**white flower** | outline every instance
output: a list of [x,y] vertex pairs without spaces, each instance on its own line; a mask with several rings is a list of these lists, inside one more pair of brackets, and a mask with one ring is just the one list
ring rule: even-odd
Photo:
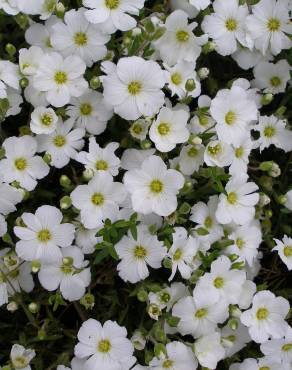
[[50,154],[51,158],[51,164],[57,168],[61,168],[67,165],[71,158],[75,159],[78,150],[79,150],[83,147],[84,143],[83,137],[85,133],[83,128],[77,128],[72,130],[73,122],[68,120],[63,123],[60,118],[55,129],[51,134],[45,135],[38,135],[36,139],[38,143],[38,151],[41,152],[45,151]]
[[45,163],[41,157],[35,155],[37,148],[37,141],[32,137],[26,135],[21,137],[8,137],[3,143],[3,147],[5,150],[5,158],[0,161],[0,173],[2,172],[4,181],[8,183],[15,181],[19,182],[20,186],[29,191],[33,190],[37,184],[37,179],[41,179],[48,175],[49,171],[49,166]]
[[76,123],[77,127],[83,128],[91,134],[95,135],[99,135],[105,131],[107,124],[108,120],[110,120],[113,114],[111,106],[106,103],[101,93],[92,90],[88,90],[88,92],[84,93],[81,97],[77,98],[72,98],[70,104],[66,110],[67,115]]
[[142,150],[134,149],[126,149],[123,154],[121,160],[121,167],[126,170],[129,170],[140,169],[142,164],[145,159],[149,157],[155,153],[155,149]]
[[233,151],[234,153],[232,162],[229,168],[229,173],[233,176],[240,177],[244,178],[246,176],[248,164],[249,162],[249,156],[251,152],[252,148],[253,150],[255,145],[251,138],[250,139],[250,134],[245,134],[240,141],[236,146],[233,146]]
[[108,370],[119,369],[128,370],[132,367],[136,360],[133,356],[134,348],[130,340],[127,339],[127,330],[123,327],[119,326],[116,322],[110,321],[106,321],[102,327],[100,322],[93,319],[89,319],[83,323],[78,333],[78,338],[79,342],[75,347],[75,357],[82,359],[86,359],[84,366],[84,370]]
[[229,325],[228,324],[221,329],[221,341],[225,349],[226,353],[226,357],[230,357],[234,354],[238,352],[246,346],[246,344],[250,342],[251,340],[250,335],[249,337],[248,329],[240,323],[239,323],[237,328],[235,330],[231,329]]
[[191,212],[190,220],[198,224],[194,229],[195,231],[202,228],[209,232],[205,235],[198,235],[198,239],[204,242],[213,243],[218,240],[224,235],[222,227],[218,223],[215,217],[215,213],[218,205],[218,196],[211,196],[207,204],[200,202],[197,203],[192,207]]
[[127,14],[139,15],[139,10],[143,8],[145,0],[83,0],[83,5],[86,7],[92,9],[86,11],[85,15],[89,22],[100,25],[101,29],[103,29],[108,33],[114,33],[116,30],[127,31],[134,28],[137,23],[135,19]]
[[249,328],[249,333],[251,337],[255,342],[260,343],[266,342],[270,338],[276,339],[284,337],[288,325],[285,321],[285,318],[289,311],[290,307],[288,301],[282,297],[276,297],[272,292],[265,290],[266,291],[261,291],[254,296],[252,308],[242,313],[240,319],[243,324]]
[[33,23],[29,26],[25,32],[25,39],[28,44],[40,47],[40,48],[46,52],[50,52],[52,51],[52,47],[51,43],[50,36],[52,32],[52,28],[54,24],[60,21],[56,16],[51,16],[44,24],[38,23]]
[[[266,369],[264,368],[271,370],[278,370],[280,365],[278,361],[272,361],[265,357],[263,357],[259,359],[248,358],[246,359],[239,365],[238,370],[257,370]],[[281,367],[281,370],[288,370],[287,368]]]
[[257,142],[259,146],[261,151],[266,148],[273,144],[277,147],[281,148],[286,152],[292,151],[292,132],[286,128],[286,122],[280,119],[273,115],[271,116],[260,116],[258,124],[252,129],[260,132],[260,137]]
[[189,0],[190,4],[194,6],[196,9],[200,10],[204,10],[209,5],[211,1],[209,0]]
[[178,158],[179,162],[179,168],[181,172],[185,175],[191,175],[199,170],[200,166],[202,166],[204,162],[204,153],[205,149],[204,145],[200,144],[196,144],[192,145],[187,145],[182,147],[180,154]]
[[5,219],[4,216],[0,214],[0,237],[1,237],[6,234],[7,230],[7,224]]
[[10,356],[11,361],[15,369],[30,370],[31,368],[29,364],[31,360],[36,356],[35,351],[31,349],[27,349],[21,345],[17,344],[14,344],[11,349]]
[[89,152],[82,151],[77,154],[75,159],[79,162],[84,164],[86,169],[92,170],[94,173],[98,171],[105,171],[109,173],[113,176],[118,175],[120,165],[120,161],[118,157],[114,153],[118,148],[120,144],[113,142],[107,144],[105,148],[101,148],[93,136],[89,140]]
[[254,101],[250,100],[245,89],[238,86],[232,86],[231,90],[225,89],[220,90],[212,101],[210,108],[210,111],[213,118],[217,123],[215,128],[219,139],[220,140],[230,144],[238,145],[243,137],[245,137],[249,124],[253,121],[257,120],[257,107]]
[[183,143],[187,141],[189,137],[189,132],[187,126],[187,122],[189,118],[189,112],[182,109],[170,109],[164,106],[160,111],[158,115],[156,120],[151,126],[149,131],[149,135],[150,139],[154,142],[157,149],[162,152],[168,152],[175,148],[176,144]]
[[79,216],[78,218],[78,222],[73,222],[76,226],[75,244],[81,249],[84,254],[90,254],[94,252],[95,248],[95,246],[101,238],[102,237],[97,237],[96,235],[99,230],[99,228],[91,229],[86,229],[79,221]]
[[33,85],[35,89],[46,93],[46,97],[49,103],[56,107],[61,107],[69,103],[72,96],[77,97],[81,96],[87,88],[88,84],[82,76],[86,70],[86,66],[83,60],[79,57],[75,55],[68,56],[65,59],[58,53],[53,52],[44,56],[40,61],[39,67],[36,73],[33,77]]
[[244,271],[232,269],[232,265],[230,260],[225,256],[221,256],[211,264],[211,269],[210,273],[205,273],[199,280],[194,290],[194,295],[199,299],[203,299],[207,292],[211,299],[216,303],[221,300],[223,300],[228,303],[237,304],[239,301],[243,284],[246,280],[246,274]]
[[107,50],[105,45],[109,40],[111,36],[102,33],[100,29],[88,22],[84,15],[85,9],[80,7],[77,11],[73,9],[65,13],[64,22],[57,22],[52,28],[51,42],[54,49],[60,52],[65,56],[74,55],[78,56],[85,62],[88,67],[91,67],[93,63],[102,59],[106,56]]
[[225,352],[224,348],[221,343],[221,338],[219,333],[213,333],[200,337],[195,343],[195,354],[201,366],[203,366],[212,369],[216,368],[218,362],[224,358]]
[[147,61],[140,57],[132,56],[134,57],[120,58],[116,66],[110,62],[102,62],[103,71],[108,75],[102,77],[102,81],[104,89],[104,95],[105,101],[113,107],[115,112],[123,118],[127,120],[135,120],[142,116],[151,116],[157,113],[164,102],[164,94],[161,90],[165,83],[165,79],[164,74],[158,63],[151,61]]
[[266,342],[261,344],[260,348],[263,354],[272,361],[277,362],[280,360],[283,365],[286,364],[290,363],[291,365],[292,359],[292,331],[291,327],[288,327],[288,328],[285,335],[283,339],[272,339]]
[[132,283],[135,283],[148,277],[149,273],[147,266],[148,265],[156,269],[161,268],[161,263],[166,254],[166,247],[164,247],[162,242],[158,241],[156,235],[151,235],[145,226],[139,225],[137,228],[137,240],[133,239],[132,235],[128,232],[128,236],[124,236],[115,246],[118,255],[121,260],[117,267],[119,275],[124,281],[128,281]]
[[290,238],[286,235],[285,234],[282,240],[276,239],[273,240],[276,242],[276,245],[272,250],[278,251],[278,253],[281,259],[286,265],[289,271],[290,270],[292,269],[292,238]]
[[172,312],[173,316],[180,318],[180,320],[177,327],[179,332],[183,335],[191,334],[195,338],[215,332],[217,328],[217,324],[225,322],[228,317],[228,305],[223,299],[215,304],[211,296],[208,294],[199,298],[194,293],[194,296],[185,297],[179,300],[174,306]]
[[39,63],[44,54],[43,50],[39,47],[37,46],[33,46],[28,49],[23,48],[19,50],[19,66],[21,73],[25,75],[26,76],[30,76],[35,74],[39,66]]
[[285,197],[286,197],[285,207],[292,211],[292,190],[290,190],[286,193]]
[[210,141],[206,147],[204,154],[204,162],[209,166],[214,166],[223,167],[228,166],[232,163],[233,159],[233,151],[231,146],[223,141],[213,140],[211,141]]
[[23,197],[23,193],[15,188],[7,184],[0,181],[0,195],[1,193],[0,202],[0,214],[7,215],[12,212],[16,211],[16,209],[15,205],[22,201]]
[[235,243],[231,245],[226,248],[226,253],[230,254],[234,254],[239,256],[241,260],[245,261],[251,266],[253,265],[254,261],[258,254],[258,248],[262,240],[261,229],[257,226],[252,224],[250,225],[239,226],[227,237]]
[[58,117],[55,112],[52,108],[40,107],[38,107],[32,112],[31,117],[30,128],[33,133],[38,134],[50,134],[56,129],[57,125]]
[[252,15],[249,15],[246,20],[247,29],[250,36],[253,40],[256,48],[262,52],[265,55],[269,47],[272,54],[276,55],[280,53],[282,49],[286,49],[290,48],[292,44],[289,38],[286,34],[292,34],[292,26],[289,20],[288,0],[262,0],[252,7]]
[[277,94],[285,91],[287,83],[290,79],[290,72],[291,68],[286,60],[282,59],[275,64],[264,61],[261,62],[256,65],[253,71],[255,78],[254,85],[262,90],[266,93]]
[[38,208],[34,214],[30,213],[22,213],[22,219],[25,225],[24,227],[16,226],[14,228],[14,232],[19,239],[22,239],[16,243],[16,253],[23,259],[28,261],[39,260],[42,262],[53,262],[62,259],[62,254],[59,248],[62,248],[70,246],[74,238],[74,226],[69,223],[60,224],[64,215],[55,207],[46,205]]
[[124,177],[125,186],[131,195],[132,204],[135,211],[147,214],[153,212],[161,216],[167,216],[176,210],[177,204],[177,200],[176,196],[178,192],[184,185],[184,177],[177,171],[172,169],[168,170],[165,164],[161,158],[157,156],[150,156],[144,160],[141,166],[141,169],[127,171]]
[[168,287],[156,293],[150,292],[148,296],[149,302],[149,304],[154,303],[162,310],[162,309],[166,308],[166,312],[169,312],[175,303],[181,299],[181,298],[185,297],[190,294],[189,293],[188,288],[182,283],[174,282]]
[[130,126],[129,130],[132,137],[141,141],[146,139],[146,137],[148,133],[148,129],[150,125],[150,122],[145,119],[138,119]]
[[0,9],[3,9],[5,13],[9,14],[10,15],[15,15],[19,13],[18,7],[17,6],[17,2],[16,4],[15,0],[0,0]]
[[[168,86],[171,91],[172,96],[177,95],[181,99],[185,97],[186,95],[191,96],[194,98],[200,95],[201,91],[201,85],[197,78],[197,75],[195,71],[195,63],[191,62],[187,62],[181,59],[177,64],[172,67],[169,67],[165,64],[164,66],[166,70],[165,72]],[[195,83],[195,87],[193,91],[188,92],[185,86],[188,79],[192,79]]]
[[172,272],[169,280],[173,279],[178,269],[183,279],[189,279],[191,275],[192,270],[191,265],[190,267],[193,257],[197,254],[198,247],[196,239],[192,237],[187,235],[187,230],[182,227],[176,227],[173,236],[173,242],[168,252],[168,256],[172,263]]
[[207,40],[207,36],[196,37],[193,32],[197,25],[196,21],[188,25],[188,14],[181,10],[176,10],[169,15],[166,20],[165,25],[166,30],[162,37],[155,43],[155,45],[162,59],[168,66],[172,66],[182,60],[194,63],[201,53],[201,45]]
[[150,369],[157,370],[163,369],[176,370],[174,369],[181,370],[187,369],[190,370],[196,370],[198,365],[197,360],[193,352],[189,347],[182,343],[177,341],[166,344],[166,356],[161,358],[156,357],[151,360],[149,364],[151,366]]
[[23,103],[23,99],[19,91],[16,90],[12,88],[9,87],[6,89],[7,97],[6,97],[8,101],[9,107],[6,113],[6,117],[18,115],[21,111],[21,107],[19,106]]
[[255,212],[255,206],[259,199],[259,194],[254,192],[258,190],[258,186],[252,182],[246,182],[240,178],[231,178],[227,184],[225,188],[226,194],[221,193],[219,197],[219,202],[216,214],[217,221],[222,224],[227,224],[233,221],[234,222],[239,225],[243,225],[249,223],[254,218]]
[[78,247],[72,246],[61,250],[63,258],[53,263],[43,263],[38,274],[39,281],[44,288],[49,291],[53,291],[60,287],[61,294],[66,299],[70,301],[78,300],[84,296],[86,287],[90,284],[91,279],[90,268],[84,268],[88,265],[88,261],[84,261],[84,255]]
[[16,65],[9,61],[0,60],[0,98],[6,98],[7,94],[6,92],[7,86],[14,88],[15,90],[19,90],[19,77],[18,68]]
[[91,229],[101,226],[103,221],[107,219],[114,219],[119,210],[119,205],[126,199],[126,192],[123,184],[117,182],[113,182],[112,176],[108,173],[104,171],[98,171],[95,175],[89,182],[87,185],[80,185],[76,187],[71,194],[71,198],[74,206],[81,211],[81,220],[85,227]]
[[213,8],[215,12],[210,15],[205,16],[201,26],[204,32],[208,34],[216,43],[216,49],[218,53],[224,56],[234,53],[238,47],[237,42],[238,42],[245,46],[248,46],[245,28],[245,23],[247,15],[249,14],[247,4],[239,5],[239,0],[215,0],[213,3]]

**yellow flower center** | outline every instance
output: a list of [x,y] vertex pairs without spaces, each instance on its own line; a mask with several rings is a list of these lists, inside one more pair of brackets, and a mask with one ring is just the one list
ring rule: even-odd
[[137,123],[133,124],[135,125],[132,125],[131,129],[134,133],[138,135],[142,133],[143,132],[143,128],[141,124]]
[[55,82],[59,85],[65,84],[66,83],[68,79],[67,74],[63,71],[57,71],[54,76],[54,78]]
[[177,248],[173,256],[173,260],[175,261],[179,261],[181,258],[183,254],[182,250],[179,248]]
[[231,111],[229,111],[225,116],[225,123],[229,125],[230,125],[234,124],[236,120],[236,116],[235,112]]
[[74,41],[77,46],[82,46],[86,45],[88,40],[87,35],[83,32],[79,32],[75,33],[74,37]]
[[112,10],[118,8],[120,1],[121,0],[105,0],[105,5],[107,8]]
[[159,294],[160,301],[164,302],[165,303],[169,302],[169,301],[171,297],[169,293],[165,291],[160,293]]
[[225,25],[227,30],[231,32],[236,30],[237,28],[237,22],[234,18],[230,18],[226,20]]
[[44,229],[40,230],[37,234],[37,238],[39,242],[46,243],[52,239],[52,236],[49,230],[47,229]]
[[168,359],[164,361],[162,367],[168,369],[166,368],[171,368],[173,364],[173,361],[172,361]]
[[269,313],[269,312],[266,308],[262,307],[263,308],[259,308],[256,313],[256,316],[258,320],[263,320],[267,318]]
[[224,281],[222,277],[216,277],[213,282],[214,287],[218,289],[219,289],[223,288],[224,284]]
[[260,370],[270,370],[270,367],[266,366],[263,366],[258,369]]
[[103,194],[99,193],[94,193],[91,198],[92,203],[97,206],[101,206],[104,202],[104,198]]
[[61,135],[58,135],[54,137],[53,142],[55,146],[61,148],[59,147],[63,147],[66,143],[66,139],[65,137]]
[[134,250],[134,255],[136,259],[145,259],[145,258],[147,255],[147,251],[143,246],[139,245],[137,245]]
[[194,147],[192,147],[187,151],[187,155],[192,158],[196,157],[198,155],[198,151],[196,147],[192,146]]
[[276,129],[272,126],[266,126],[264,130],[264,136],[265,136],[269,138],[270,138],[274,136],[276,132]]
[[24,171],[27,167],[27,160],[25,158],[21,157],[16,159],[15,158],[14,164],[17,170],[22,171]]
[[279,87],[281,84],[281,79],[277,76],[273,76],[270,80],[270,82],[271,86],[275,87]]
[[132,81],[128,86],[128,90],[131,95],[136,95],[140,93],[142,89],[142,85],[141,82],[137,81]]
[[292,350],[292,343],[286,343],[288,344],[284,344],[282,347],[282,351],[287,352]]
[[188,32],[184,30],[180,30],[176,32],[176,37],[179,42],[183,43],[188,41],[190,36]]
[[102,160],[97,160],[95,166],[96,170],[107,170],[108,168],[108,163],[106,161]]
[[158,194],[162,192],[164,187],[163,183],[160,180],[156,179],[157,180],[153,180],[150,184],[150,189],[152,193]]
[[52,123],[53,122],[53,118],[51,114],[47,113],[44,113],[41,117],[41,121],[42,125],[49,127]]
[[233,205],[236,204],[237,200],[237,196],[235,192],[230,192],[227,196],[227,201],[231,204]]
[[202,308],[198,310],[197,310],[195,314],[195,317],[200,319],[206,316],[207,314],[207,309],[203,308]]
[[174,85],[178,85],[181,84],[182,81],[182,77],[180,73],[177,72],[171,75],[171,80]]
[[239,238],[237,238],[236,241],[236,245],[240,250],[244,247],[245,243],[245,241],[243,239]]
[[208,152],[211,156],[215,156],[219,154],[222,150],[221,145],[219,144],[214,145],[216,146],[208,146]]
[[208,215],[205,219],[204,224],[204,226],[208,229],[212,227],[213,223],[213,221],[211,217],[209,216]]
[[267,26],[269,31],[271,32],[275,32],[279,30],[280,28],[280,24],[281,26],[280,20],[276,18],[270,18],[268,21]]
[[244,151],[243,147],[239,147],[235,149],[235,154],[236,158],[241,158],[244,153]]
[[158,125],[157,129],[160,135],[163,136],[167,135],[170,131],[170,125],[167,123],[163,122]]
[[285,257],[291,257],[292,255],[292,246],[285,246],[283,252]]
[[103,353],[107,353],[109,352],[111,348],[111,344],[109,340],[108,339],[104,339],[104,340],[99,341],[98,346],[97,348],[99,352]]
[[14,358],[12,362],[13,362],[13,367],[14,365],[15,369],[21,369],[25,368],[29,364],[29,360],[24,356],[18,356]]
[[84,103],[80,105],[80,111],[81,115],[86,116],[90,115],[92,112],[92,105],[88,103]]

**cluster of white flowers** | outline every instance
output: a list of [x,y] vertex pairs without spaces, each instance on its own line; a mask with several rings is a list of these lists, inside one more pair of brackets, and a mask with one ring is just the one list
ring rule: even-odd
[[[79,0],[79,8],[71,9],[58,0],[0,0],[0,16],[14,18],[25,29],[20,49],[13,52],[13,45],[6,44],[6,58],[0,60],[0,239],[0,306],[12,313],[22,308],[31,320],[37,315],[49,315],[35,326],[40,337],[52,318],[50,310],[42,309],[44,299],[61,306],[72,303],[83,321],[78,333],[65,335],[79,337],[72,358],[57,357],[56,370],[177,370],[216,369],[222,359],[229,370],[292,370],[292,329],[287,321],[290,308],[288,300],[271,291],[268,283],[256,287],[266,247],[277,252],[275,263],[288,270],[292,269],[292,228],[280,229],[281,219],[277,220],[277,236],[266,231],[270,209],[266,207],[274,197],[285,216],[292,213],[291,177],[284,194],[272,190],[271,181],[282,173],[276,158],[265,154],[272,149],[280,157],[292,150],[292,133],[284,112],[292,67],[286,59],[292,47],[291,0],[240,1],[236,0],[173,0],[169,2],[138,0]],[[140,327],[134,327],[134,318],[123,321],[127,314],[104,321],[92,313],[84,317],[82,307],[93,309],[98,280],[99,261],[112,258],[118,286],[127,286],[129,297],[138,297]],[[20,336],[24,345],[14,344],[3,369],[34,369],[39,353],[31,349],[36,340],[28,341]],[[242,355],[232,357],[252,343],[257,352]],[[28,298],[35,289],[40,295],[40,302]],[[231,64],[237,73],[226,77]],[[261,242],[271,242],[261,250]],[[145,313],[148,321],[143,328]]]

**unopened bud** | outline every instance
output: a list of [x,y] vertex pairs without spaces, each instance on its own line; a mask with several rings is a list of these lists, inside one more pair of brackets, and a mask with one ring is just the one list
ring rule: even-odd
[[51,163],[52,158],[50,154],[48,152],[44,154],[43,159],[46,164],[50,165]]
[[264,94],[261,99],[261,103],[262,105],[266,105],[270,104],[273,100],[274,96],[273,98],[273,94],[269,93],[265,94]]
[[34,273],[36,273],[40,270],[41,266],[41,262],[39,260],[35,260],[31,262],[31,271]]
[[215,50],[216,45],[214,41],[208,41],[207,43],[203,45],[202,50],[203,54],[207,54]]
[[39,305],[37,303],[33,302],[31,302],[28,306],[29,311],[34,314],[38,312],[39,310]]
[[61,186],[65,188],[70,187],[72,183],[70,179],[67,175],[61,175],[60,179],[59,180]]
[[65,12],[66,11],[65,7],[63,3],[59,2],[60,3],[56,4],[55,13],[57,17],[63,19]]
[[146,344],[146,341],[141,331],[137,330],[136,330],[131,338],[131,341],[135,349],[140,351],[144,349]]
[[209,76],[210,70],[207,68],[205,67],[203,67],[198,70],[198,75],[200,79],[200,80],[204,80],[205,79]]
[[269,176],[273,177],[274,178],[279,177],[281,174],[281,170],[278,164],[274,162],[273,163],[271,170],[268,172]]
[[89,181],[93,178],[94,174],[94,170],[89,168],[87,169],[85,169],[82,174],[82,176],[85,181]]
[[91,78],[90,83],[90,87],[95,90],[99,88],[101,86],[101,82],[99,77],[97,76],[93,76],[95,77]]
[[141,148],[144,149],[150,149],[152,145],[151,141],[147,140],[143,140],[140,144]]
[[285,204],[287,201],[287,196],[283,195],[280,195],[278,198],[278,200],[279,204],[284,205],[285,205]]
[[7,304],[6,309],[10,312],[12,313],[16,311],[16,309],[17,311],[19,307],[18,305],[15,301],[11,301],[11,302]]
[[189,92],[193,91],[196,87],[196,81],[193,79],[188,79],[185,84],[185,87],[188,92]]
[[66,210],[70,208],[72,204],[72,201],[70,197],[69,196],[65,196],[61,198],[60,203],[60,208],[64,210]]
[[29,81],[28,78],[24,77],[20,80],[20,81],[19,83],[21,88],[23,88],[23,89],[27,87],[29,85]]
[[143,288],[139,289],[139,290],[137,294],[137,299],[141,302],[146,302],[148,298],[148,294],[147,291]]
[[10,57],[14,56],[15,55],[17,51],[16,47],[12,44],[11,43],[7,43],[5,47],[5,50]]
[[237,329],[239,324],[238,325],[238,320],[234,319],[230,319],[228,323],[228,325],[232,330],[236,330]]

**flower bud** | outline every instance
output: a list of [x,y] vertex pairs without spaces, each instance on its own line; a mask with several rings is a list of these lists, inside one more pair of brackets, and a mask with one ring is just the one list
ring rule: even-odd
[[185,84],[185,87],[188,92],[189,92],[193,91],[196,87],[196,83],[194,79],[188,79]]
[[38,339],[40,340],[44,340],[46,337],[46,333],[44,329],[40,329],[38,332]]
[[286,205],[285,204],[287,201],[287,197],[284,195],[280,195],[278,198],[278,203],[282,205]]
[[144,349],[146,344],[146,341],[141,331],[137,330],[136,330],[131,338],[131,341],[135,349],[140,351]]
[[180,318],[179,317],[171,316],[167,318],[167,322],[170,327],[177,327],[178,323],[180,322]]
[[260,207],[264,207],[265,205],[269,204],[271,200],[270,200],[269,196],[264,193],[260,193],[259,196],[259,203],[258,203]]
[[264,94],[261,99],[261,103],[262,105],[266,105],[270,104],[273,100],[274,97],[273,94],[269,93],[265,94]]
[[51,164],[51,159],[52,161],[51,155],[49,153],[45,153],[43,157],[44,162],[49,165]]
[[160,359],[163,358],[161,359],[165,358],[167,351],[166,352],[166,347],[161,343],[157,343],[156,345],[155,343],[154,352],[155,356]]
[[166,339],[166,335],[164,331],[161,327],[159,323],[156,323],[153,327],[152,329],[154,338],[158,341],[160,342],[164,342]]
[[55,13],[57,17],[63,19],[64,15],[66,10],[64,4],[60,2],[56,4]]
[[86,293],[80,300],[80,304],[85,307],[86,310],[91,309],[89,310],[93,309],[93,308],[95,304],[95,299],[93,295],[89,293]]
[[203,67],[198,70],[198,75],[200,79],[200,80],[204,80],[205,79],[209,76],[210,70],[207,68],[205,67]]
[[59,180],[61,186],[65,188],[70,187],[72,183],[70,179],[67,175],[62,175]]
[[154,304],[150,304],[148,308],[148,313],[151,318],[155,320],[159,320],[158,319],[161,314],[161,310],[159,306],[153,303]]
[[17,51],[16,47],[12,44],[11,43],[7,43],[5,47],[5,50],[10,57],[14,56],[15,55]]
[[203,54],[207,54],[215,50],[216,44],[214,41],[208,41],[207,43],[203,45],[202,50]]
[[87,169],[85,169],[82,174],[82,176],[85,181],[89,181],[93,178],[94,174],[94,170],[89,168]]
[[170,258],[166,257],[167,258],[164,258],[162,265],[163,263],[163,267],[165,267],[167,269],[171,269],[172,267],[172,262]]
[[281,174],[281,170],[278,164],[274,162],[273,163],[271,170],[268,172],[269,176],[273,177],[274,178],[279,177]]
[[141,148],[144,149],[150,149],[152,145],[151,141],[147,140],[143,140],[140,144]]
[[34,314],[35,314],[39,311],[39,307],[40,308],[38,304],[34,302],[31,302],[28,306],[29,311]]
[[236,330],[238,327],[238,320],[234,319],[230,319],[228,323],[228,325],[232,330]]
[[259,167],[261,171],[270,171],[272,169],[273,165],[273,161],[264,161],[266,162],[262,162]]
[[142,289],[141,287],[137,293],[137,299],[141,302],[146,302],[148,299],[148,295],[147,291],[143,288]]
[[94,90],[98,89],[101,85],[101,82],[99,77],[97,76],[95,76],[91,78],[90,83],[89,83],[91,88]]
[[7,304],[6,309],[10,312],[12,313],[16,311],[16,309],[17,311],[19,307],[18,305],[15,301],[11,301],[11,302]]
[[29,81],[28,78],[24,77],[20,80],[20,81],[19,83],[21,88],[23,89],[27,87],[29,85]]
[[36,273],[40,270],[41,266],[41,262],[39,260],[35,260],[31,262],[31,271],[34,273]]
[[69,196],[65,196],[61,198],[60,203],[60,207],[62,210],[66,210],[70,208],[72,204],[71,198]]

